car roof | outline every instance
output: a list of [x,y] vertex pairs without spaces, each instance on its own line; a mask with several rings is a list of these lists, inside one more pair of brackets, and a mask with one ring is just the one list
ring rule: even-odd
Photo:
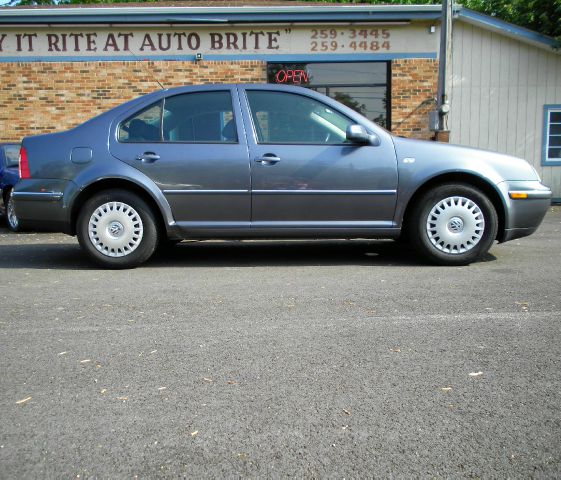
[[305,87],[282,85],[266,83],[231,83],[227,84],[223,83],[218,83],[214,84],[208,84],[190,85],[168,88],[163,90],[166,94],[183,93],[192,91],[209,90],[222,90],[235,88],[250,89],[261,89],[283,91],[304,92],[308,93],[313,92]]

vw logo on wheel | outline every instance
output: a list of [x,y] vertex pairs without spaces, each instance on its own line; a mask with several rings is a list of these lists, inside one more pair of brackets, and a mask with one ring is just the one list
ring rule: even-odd
[[458,233],[462,232],[464,227],[464,223],[462,219],[458,217],[454,217],[449,221],[449,225],[448,226],[450,231],[454,233]]
[[109,226],[109,233],[113,236],[117,237],[121,235],[123,232],[124,228],[122,224],[118,222],[112,222]]

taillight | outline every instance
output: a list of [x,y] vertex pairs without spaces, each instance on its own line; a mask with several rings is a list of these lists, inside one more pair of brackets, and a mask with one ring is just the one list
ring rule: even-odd
[[20,152],[19,170],[19,174],[21,179],[27,179],[31,178],[28,158],[26,150],[24,147],[21,147]]

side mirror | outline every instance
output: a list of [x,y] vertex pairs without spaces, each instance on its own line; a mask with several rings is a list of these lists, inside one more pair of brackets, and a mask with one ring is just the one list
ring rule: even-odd
[[377,146],[381,143],[379,137],[374,134],[370,134],[362,125],[355,124],[353,125],[349,125],[346,130],[346,139],[353,143],[357,144]]

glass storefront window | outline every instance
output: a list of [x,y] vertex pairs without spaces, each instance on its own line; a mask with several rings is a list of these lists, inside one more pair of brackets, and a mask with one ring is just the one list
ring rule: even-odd
[[272,83],[304,86],[325,94],[337,100],[385,128],[389,129],[391,108],[389,94],[389,78],[390,62],[337,62],[335,63],[268,63],[268,82]]

